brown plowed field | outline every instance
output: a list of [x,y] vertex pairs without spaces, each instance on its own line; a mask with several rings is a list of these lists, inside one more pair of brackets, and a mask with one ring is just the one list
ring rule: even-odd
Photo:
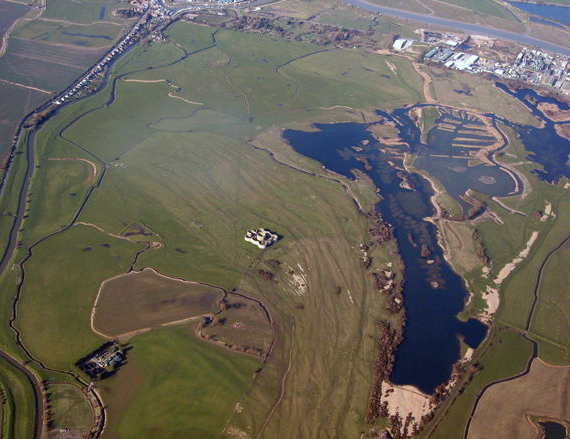
[[497,384],[488,389],[483,396],[475,413],[467,439],[511,438],[522,439],[534,439],[537,435],[537,428],[529,419],[534,416],[570,421],[570,402],[568,398],[568,389],[570,385],[570,367],[551,366],[535,358],[529,373],[517,379]]
[[96,301],[93,317],[93,325],[95,329],[109,336],[116,336],[160,325],[217,311],[216,302],[223,297],[224,291],[218,288],[193,282],[184,281],[164,276],[151,269],[145,269],[138,272],[133,272],[107,280],[102,285]]

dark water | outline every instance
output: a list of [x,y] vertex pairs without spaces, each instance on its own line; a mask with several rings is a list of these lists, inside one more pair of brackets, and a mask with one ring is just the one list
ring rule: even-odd
[[565,27],[560,24],[556,22],[539,18],[534,16],[530,16],[529,18],[531,22],[536,22],[549,25],[563,29]]
[[[405,266],[404,304],[406,311],[407,323],[404,330],[404,340],[398,349],[391,379],[395,384],[412,384],[428,394],[449,379],[452,366],[459,358],[459,337],[463,337],[468,346],[476,347],[486,335],[486,327],[477,320],[459,321],[456,316],[463,309],[467,292],[461,278],[453,272],[444,259],[436,240],[436,227],[423,219],[434,214],[430,198],[433,190],[427,181],[415,174],[407,174],[403,168],[403,152],[417,155],[414,165],[437,177],[449,193],[457,198],[469,188],[491,196],[513,195],[515,186],[514,180],[498,166],[468,166],[469,146],[484,146],[495,140],[483,131],[476,133],[481,122],[462,113],[450,111],[443,113],[448,130],[436,128],[429,132],[426,144],[422,144],[420,131],[408,116],[409,107],[390,113],[378,112],[379,116],[395,123],[401,137],[409,146],[397,149],[379,144],[368,132],[365,125],[356,123],[328,124],[316,124],[314,133],[287,129],[283,135],[296,151],[322,163],[329,169],[351,178],[353,169],[358,169],[370,176],[384,197],[377,207],[385,220],[394,226],[394,231]],[[570,142],[556,134],[555,123],[546,120],[536,106],[539,102],[556,103],[562,110],[570,109],[569,105],[541,96],[530,90],[511,91],[501,84],[495,85],[518,98],[545,122],[542,128],[515,124],[505,119],[490,115],[494,123],[500,121],[512,127],[530,152],[528,158],[541,166],[536,172],[540,178],[548,182],[556,182],[563,176],[570,177]],[[411,191],[400,186],[401,180],[398,174],[404,174],[416,190]],[[429,256],[420,254],[422,246],[429,250]]]
[[[470,162],[474,147],[483,147],[492,146],[496,141],[495,137],[487,133],[485,126],[480,120],[463,112],[444,112],[438,120],[440,124],[444,123],[449,129],[442,129],[439,125],[430,131],[427,138],[427,144],[418,146],[417,155],[414,166],[429,173],[435,177],[444,185],[446,192],[454,197],[462,207],[464,213],[469,210],[471,206],[463,200],[462,195],[469,189],[488,195],[501,197],[515,194],[517,183],[510,175],[498,166],[480,164],[473,166]],[[448,127],[455,127],[451,131]]]
[[[452,365],[459,359],[459,336],[463,337],[469,346],[476,347],[486,335],[486,327],[476,319],[464,323],[455,317],[463,308],[467,292],[459,276],[453,272],[443,258],[441,248],[437,245],[435,227],[422,219],[434,213],[429,197],[432,193],[428,182],[417,175],[408,175],[409,180],[418,190],[412,191],[401,188],[397,170],[388,161],[399,167],[402,161],[401,154],[381,151],[380,146],[368,132],[365,125],[356,123],[316,124],[317,132],[285,130],[284,137],[296,151],[321,162],[329,169],[352,178],[352,169],[359,169],[370,176],[380,190],[383,198],[377,207],[385,220],[393,225],[405,267],[404,301],[407,319],[404,334],[404,340],[398,349],[391,379],[395,384],[411,384],[430,394],[435,388],[449,379]],[[412,149],[419,144],[419,131],[403,111],[397,117],[402,137],[410,142]],[[426,257],[420,254],[422,244],[428,247],[430,255]],[[355,151],[351,146],[360,146],[363,151]],[[361,160],[366,160],[372,167],[364,165]]]
[[558,423],[549,421],[547,422],[540,422],[540,426],[541,425],[545,433],[545,439],[567,439],[567,432],[565,427]]
[[104,19],[106,11],[106,6],[102,6],[99,13],[99,20]]
[[541,165],[542,169],[535,171],[542,180],[551,183],[556,183],[563,177],[570,177],[570,141],[558,135],[555,129],[556,123],[546,119],[536,106],[541,102],[557,104],[562,110],[570,110],[570,105],[560,102],[555,99],[538,95],[535,91],[528,89],[512,91],[498,82],[497,87],[517,98],[531,109],[534,114],[544,121],[544,127],[540,128],[529,126],[516,125],[506,120],[503,121],[513,127],[529,152],[529,159]]
[[103,35],[91,35],[80,33],[74,33],[63,31],[62,34],[68,36],[79,36],[89,38],[100,39],[113,40],[111,37]]
[[570,7],[566,6],[550,5],[544,5],[531,3],[512,1],[508,1],[512,5],[531,14],[548,19],[554,20],[564,24],[570,27]]

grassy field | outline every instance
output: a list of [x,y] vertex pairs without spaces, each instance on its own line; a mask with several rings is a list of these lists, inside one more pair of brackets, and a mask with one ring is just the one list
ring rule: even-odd
[[264,309],[257,303],[240,296],[230,295],[224,301],[224,310],[217,315],[214,324],[201,329],[200,333],[205,339],[223,344],[236,350],[241,350],[260,355],[268,354],[275,335]]
[[471,23],[475,23],[517,32],[524,32],[524,27],[517,17],[501,4],[493,0],[423,0],[420,2],[413,0],[375,0],[376,3],[390,7],[417,12],[428,15],[433,15],[450,19]]
[[[502,437],[531,438],[536,437],[536,428],[528,419],[528,415],[547,417],[551,419],[567,420],[570,416],[570,405],[565,395],[567,386],[570,379],[570,368],[551,366],[536,359],[532,365],[530,373],[513,381],[494,385],[485,392],[474,415],[468,438],[473,439],[483,439],[491,436]],[[493,418],[493,422],[488,421]]]
[[[5,33],[12,24],[18,19],[24,16],[30,9],[30,8],[22,4],[15,3],[9,2],[2,2],[0,5],[0,37],[3,37]],[[0,49],[2,49],[2,44],[0,44]]]
[[[430,66],[426,68],[433,80],[432,87],[436,100],[441,104],[464,108],[474,108],[484,112],[492,112],[518,123],[537,125],[538,121],[531,113],[526,106],[516,99],[501,92],[489,80],[470,74],[459,72],[453,72]],[[471,90],[472,94],[457,93],[456,90]],[[496,99],[497,93],[500,93],[501,99]]]
[[2,424],[1,429],[3,437],[11,438],[26,437],[32,437],[34,428],[33,421],[35,410],[35,403],[33,390],[23,373],[18,370],[13,368],[9,363],[2,359],[0,361],[0,380],[4,399],[2,403]]
[[12,36],[15,38],[25,39],[35,41],[42,41],[82,47],[107,47],[120,36],[123,27],[117,23],[99,23],[86,25],[44,20],[38,19],[39,20],[28,21],[13,32]]
[[[96,348],[104,340],[92,333],[89,323],[91,308],[101,280],[125,272],[130,265],[134,252],[143,247],[121,240],[115,240],[92,228],[84,226],[75,226],[65,233],[57,235],[36,247],[34,251],[35,255],[26,266],[28,280],[23,288],[17,325],[23,333],[24,342],[32,352],[52,367],[68,370],[80,358]],[[43,261],[49,260],[49,266]]]
[[198,439],[217,438],[227,425],[226,423],[253,379],[255,370],[260,366],[260,361],[245,355],[240,355],[197,339],[189,327],[163,329],[139,336],[132,340],[133,348],[129,353],[129,360],[120,373],[99,385],[102,395],[108,407],[108,425],[105,434],[109,439],[168,438],[194,438]]
[[493,0],[440,0],[442,1],[449,4],[449,5],[456,6],[466,9],[471,10],[477,13],[495,16],[506,19],[513,19],[512,15],[506,8],[502,6],[497,2]]
[[318,15],[316,19],[319,23],[327,24],[343,28],[365,30],[372,28],[378,25],[378,15],[361,10],[354,10],[353,8],[343,7],[339,7],[334,9],[326,11]]
[[[502,329],[494,336],[487,351],[480,357],[475,356],[475,360],[481,364],[481,371],[476,374],[465,390],[458,395],[451,406],[444,405],[444,410],[437,415],[435,428],[429,437],[435,439],[452,439],[462,436],[465,426],[470,415],[477,396],[486,384],[498,380],[510,377],[523,371],[532,352],[532,345],[519,334],[513,331]],[[494,416],[492,425],[499,421]],[[424,438],[431,429],[420,437]]]
[[111,336],[117,336],[121,334],[195,316],[211,313],[217,311],[217,303],[223,296],[223,291],[217,288],[199,284],[183,282],[160,275],[152,270],[144,270],[140,272],[133,272],[105,281],[101,288],[94,320],[94,326],[100,331]]
[[66,45],[56,45],[41,41],[10,38],[7,53],[1,58],[0,71],[0,78],[52,91],[58,91],[70,84],[83,73],[84,69],[89,66],[103,55],[104,50]]
[[469,224],[460,222],[442,221],[441,226],[446,244],[447,251],[451,260],[451,265],[459,272],[463,274],[469,273],[475,270],[480,270],[484,263],[482,259],[478,254],[479,246],[474,237],[474,228]]
[[[100,0],[96,1],[78,0],[52,0],[47,3],[45,12],[42,15],[43,18],[78,23],[91,23],[103,21],[109,21],[120,22],[125,20],[113,15],[113,11],[121,6],[116,0]],[[127,8],[123,3],[122,7]]]
[[[343,52],[350,70],[347,74],[334,51],[294,60],[317,49],[303,44],[276,42],[246,33],[223,31],[216,34],[217,46],[182,60],[185,51],[170,43],[136,48],[117,63],[114,74],[126,75],[117,82],[116,99],[105,107],[110,90],[66,108],[42,127],[36,138],[39,169],[35,170],[28,216],[21,237],[23,247],[16,260],[21,259],[25,248],[70,221],[86,199],[77,224],[39,243],[24,268],[26,275],[16,322],[30,351],[51,367],[66,369],[104,341],[90,332],[88,318],[101,281],[127,271],[141,246],[117,237],[143,223],[165,247],[140,253],[135,268],[151,267],[174,276],[236,289],[263,301],[271,313],[279,339],[268,362],[250,387],[258,361],[196,338],[189,327],[164,328],[134,337],[128,363],[116,376],[100,385],[110,410],[109,437],[218,437],[243,393],[241,413],[234,413],[228,426],[252,433],[263,430],[265,437],[273,437],[279,428],[287,435],[326,433],[338,437],[352,437],[363,428],[371,382],[370,366],[376,356],[376,322],[382,318],[398,322],[400,315],[387,315],[384,300],[362,266],[360,245],[367,240],[368,220],[358,212],[353,197],[368,211],[377,199],[369,179],[350,181],[324,172],[319,164],[298,156],[280,138],[281,128],[306,125],[308,119],[327,122],[357,120],[380,105],[392,107],[421,100],[421,80],[407,60],[393,59],[394,73],[383,56],[355,51]],[[211,28],[180,23],[166,31],[189,51],[212,45]],[[246,229],[261,224],[284,236],[275,246],[263,252],[242,239]],[[270,334],[258,310],[250,315],[226,313],[230,324],[249,324]],[[218,376],[235,366],[224,366],[215,357],[221,354],[241,371],[234,388]],[[374,252],[375,265],[397,260],[393,243]],[[244,342],[239,332],[216,333],[225,343]],[[270,335],[259,335],[245,340],[266,349]],[[192,355],[207,356],[216,365],[207,372]],[[258,270],[273,270],[278,281],[265,280]],[[177,398],[190,403],[184,411],[173,407]],[[269,258],[281,260],[280,270],[266,265]],[[273,150],[290,165],[282,165],[267,152]],[[198,392],[205,383],[216,390]],[[317,175],[300,172],[291,166],[309,170]],[[188,361],[180,358],[180,352],[188,352]],[[322,411],[309,403],[313,397]],[[99,187],[96,181],[107,168]],[[84,196],[96,186],[89,199]]]
[[78,430],[90,429],[93,422],[93,411],[91,406],[79,388],[73,384],[63,383],[50,383],[48,388],[50,409],[49,410],[51,424],[51,428],[58,429],[80,429]]
[[36,91],[0,82],[0,96],[2,96],[2,100],[0,100],[0,162],[3,163],[11,145],[12,139],[19,121],[22,117],[44,101],[48,99],[50,95]]
[[[569,274],[566,268],[570,253],[570,245],[568,243],[557,252],[549,260],[543,272],[543,278],[538,293],[539,298],[530,329],[540,337],[546,339],[540,345],[540,356],[546,360],[562,364],[570,364],[570,347],[567,335],[569,327],[568,313],[570,312],[568,296],[563,286],[568,286]],[[558,355],[553,354],[553,350],[559,351]]]

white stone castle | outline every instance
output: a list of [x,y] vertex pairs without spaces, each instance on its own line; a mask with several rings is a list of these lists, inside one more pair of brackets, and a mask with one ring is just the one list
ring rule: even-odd
[[270,246],[280,239],[278,235],[266,229],[262,228],[255,229],[257,230],[251,229],[247,230],[244,239],[249,242],[257,246],[262,249],[264,249]]

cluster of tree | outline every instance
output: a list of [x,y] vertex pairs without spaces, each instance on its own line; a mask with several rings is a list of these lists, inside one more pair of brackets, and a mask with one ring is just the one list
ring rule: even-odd
[[122,18],[134,18],[142,16],[143,12],[141,11],[130,9],[116,9],[118,10],[114,11],[114,15],[115,15]]
[[475,229],[473,233],[473,240],[477,247],[477,254],[481,259],[484,264],[489,264],[490,260],[487,250],[482,243],[481,239],[481,235],[479,229]]
[[24,124],[24,128],[35,128],[42,124],[45,121],[55,113],[58,108],[57,104],[51,104],[43,109],[39,111],[35,112],[28,118]]
[[[459,362],[454,365],[449,383],[453,383],[457,382],[456,389],[459,394],[463,392],[472,380],[475,375],[482,370],[481,364],[477,362],[473,364],[469,364],[464,362]],[[449,384],[443,383],[435,389],[431,399],[435,405],[435,409],[423,416],[417,428],[420,430],[432,420],[437,410],[445,400],[446,400],[454,386]]]
[[269,281],[273,281],[275,278],[275,274],[272,272],[268,270],[260,269],[258,269],[257,272],[258,275],[262,278]]
[[379,417],[389,417],[387,401],[382,401],[382,383],[388,380],[392,371],[395,358],[395,352],[402,339],[402,332],[392,326],[390,322],[382,321],[378,323],[379,330],[378,343],[378,355],[373,365],[374,378],[375,380],[372,391],[369,405],[369,409],[366,418],[366,422],[370,423]]
[[415,419],[411,413],[407,415],[406,419],[402,419],[400,415],[396,413],[395,415],[389,417],[390,424],[389,431],[389,437],[392,439],[407,439],[413,437],[419,433],[419,429],[417,423],[414,423]]
[[391,240],[393,237],[393,228],[389,225],[384,222],[380,214],[376,210],[365,214],[369,220],[370,224],[368,231],[371,241],[368,245],[369,249],[376,245],[380,245]]
[[[374,280],[375,287],[381,292],[387,296],[387,309],[390,313],[395,314],[401,311],[403,306],[403,282],[395,282],[395,273],[388,271],[371,272],[371,275]],[[372,257],[368,254],[374,247],[379,246],[390,240],[394,239],[393,232],[393,228],[384,222],[381,216],[378,212],[374,211],[366,214],[370,222],[370,226],[368,230],[370,241],[369,243],[361,246],[361,248],[364,253],[363,264],[366,269],[370,268],[372,264]]]
[[374,31],[363,31],[337,27],[330,25],[319,24],[311,21],[292,18],[276,17],[266,17],[251,15],[245,15],[222,25],[225,27],[237,30],[250,31],[266,34],[274,34],[284,39],[288,40],[301,41],[320,46],[334,45],[340,47],[358,46],[362,45],[364,41],[369,41],[374,34]]

